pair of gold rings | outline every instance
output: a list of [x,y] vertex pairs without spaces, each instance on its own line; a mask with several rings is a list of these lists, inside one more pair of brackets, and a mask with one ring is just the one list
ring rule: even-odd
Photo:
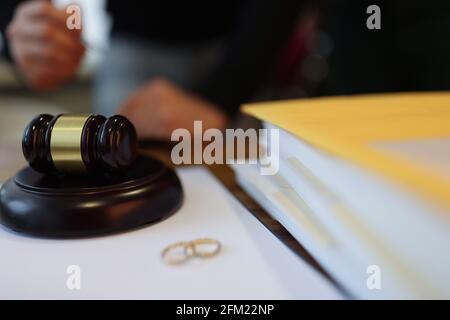
[[217,240],[209,238],[200,238],[189,241],[182,241],[174,243],[168,246],[162,251],[161,256],[163,261],[168,264],[173,265],[178,265],[184,263],[188,260],[194,257],[201,258],[209,258],[217,255],[220,251],[222,246],[221,243]]

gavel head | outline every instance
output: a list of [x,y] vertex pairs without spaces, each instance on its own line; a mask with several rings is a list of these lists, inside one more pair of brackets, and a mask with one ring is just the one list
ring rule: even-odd
[[138,150],[137,134],[132,123],[123,116],[117,115],[107,118],[100,115],[65,114],[54,116],[47,114],[41,114],[32,120],[25,129],[23,136],[22,145],[24,157],[33,169],[42,173],[59,173],[75,174],[113,172],[120,172],[130,166],[137,156]]

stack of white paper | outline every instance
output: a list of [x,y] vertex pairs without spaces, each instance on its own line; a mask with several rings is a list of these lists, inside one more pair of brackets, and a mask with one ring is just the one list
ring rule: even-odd
[[[274,176],[261,176],[258,165],[233,165],[239,183],[272,215],[283,224],[296,239],[345,287],[358,298],[450,298],[450,224],[444,212],[430,202],[423,201],[396,185],[347,161],[320,150],[270,123],[264,123],[267,129],[280,129],[280,171]],[[435,154],[432,158],[448,170],[450,165]],[[262,148],[270,149],[271,145],[261,145]],[[420,154],[416,147],[413,152]],[[389,148],[383,145],[374,147]],[[444,157],[449,153],[441,152]],[[441,141],[439,146],[446,145]],[[430,148],[429,144],[423,147]]]

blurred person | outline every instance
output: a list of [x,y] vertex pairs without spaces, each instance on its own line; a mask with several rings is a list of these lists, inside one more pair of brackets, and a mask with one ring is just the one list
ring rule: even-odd
[[[450,43],[446,40],[450,33],[450,2],[442,0],[378,1],[360,1],[332,0],[313,2],[318,7],[300,37],[295,28],[299,13],[309,3],[297,0],[271,1],[267,0],[171,2],[151,1],[134,6],[128,2],[108,0],[108,9],[113,17],[111,47],[105,54],[105,59],[95,81],[96,103],[101,113],[109,114],[118,109],[135,123],[141,137],[167,139],[174,128],[191,128],[194,120],[203,120],[203,128],[223,128],[236,113],[240,104],[253,98],[256,92],[266,83],[276,66],[279,56],[284,62],[281,77],[284,86],[290,82],[300,86],[306,96],[314,96],[409,91],[450,90]],[[26,68],[21,65],[40,64],[48,58],[52,50],[46,49],[46,59],[30,59],[25,63],[20,49],[24,46],[29,54],[37,51],[20,38],[30,39],[10,31],[8,40],[14,60],[26,78],[40,78],[32,74],[46,75],[42,85],[49,88],[59,85],[75,70],[83,51],[79,46],[79,35],[45,37],[37,43],[57,44],[70,62],[65,72],[63,67],[60,76],[54,75],[45,68]],[[365,10],[374,3],[381,8],[381,29],[371,29],[365,24],[370,14]],[[4,29],[9,22],[17,1],[3,0],[0,4],[0,26]],[[18,8],[8,30],[13,30],[15,25],[27,25],[23,17],[34,22],[29,15],[18,15]],[[48,25],[55,26],[59,15],[48,8],[46,21],[55,21]],[[288,42],[290,51],[283,52],[284,45]],[[38,88],[38,82],[29,81],[31,86]],[[23,29],[39,32],[39,27]],[[268,99],[277,99],[280,95],[271,95]],[[59,74],[58,67],[51,70]],[[291,38],[292,29],[296,31]]]
[[[130,1],[108,0],[107,8],[113,19],[111,43],[95,81],[95,105],[100,113],[107,115],[118,111],[126,116],[134,123],[141,138],[168,139],[174,129],[181,128],[193,129],[193,120],[203,120],[203,128],[225,128],[230,120],[237,112],[240,104],[250,99],[265,82],[296,22],[301,1],[293,0],[242,0],[181,2],[177,1]],[[66,11],[54,7],[49,1],[37,0],[26,1],[14,0],[1,0],[0,5],[0,28],[6,36],[6,52],[15,64],[20,74],[31,88],[39,91],[52,90],[74,77],[85,51],[80,32],[67,29],[65,25]]]

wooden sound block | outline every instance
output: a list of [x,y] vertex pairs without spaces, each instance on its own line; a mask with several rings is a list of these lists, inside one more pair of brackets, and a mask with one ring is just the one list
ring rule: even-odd
[[140,156],[124,175],[96,175],[87,176],[43,175],[28,167],[18,172],[14,177],[4,184],[0,190],[0,223],[15,231],[41,237],[52,237],[61,238],[84,237],[111,233],[127,230],[159,221],[170,216],[182,205],[183,193],[181,184],[175,172],[156,159]]

